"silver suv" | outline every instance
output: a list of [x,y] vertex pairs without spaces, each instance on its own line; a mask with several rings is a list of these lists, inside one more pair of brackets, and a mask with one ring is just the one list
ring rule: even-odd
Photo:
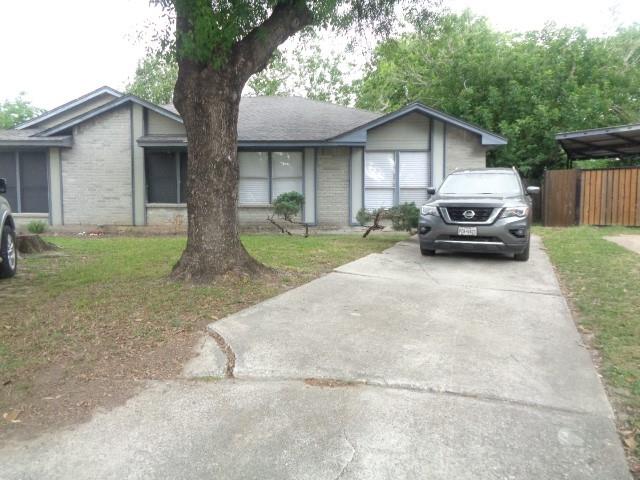
[[434,255],[437,250],[466,251],[513,254],[516,260],[528,261],[530,248],[531,200],[530,194],[539,192],[539,187],[524,188],[519,174],[515,169],[499,168],[456,170],[446,177],[438,190],[431,188],[428,191],[431,196],[426,204],[421,207],[418,233],[422,255]]
[[15,224],[12,215],[9,203],[3,195],[7,191],[6,180],[0,177],[0,278],[7,278],[15,275],[17,268],[17,255],[15,237]]

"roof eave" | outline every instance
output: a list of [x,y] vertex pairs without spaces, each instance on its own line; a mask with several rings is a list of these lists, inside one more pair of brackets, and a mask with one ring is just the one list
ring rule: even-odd
[[124,94],[108,86],[104,86],[95,90],[73,100],[48,111],[38,116],[16,126],[15,129],[20,130],[30,127],[48,119],[52,118],[85,102],[104,94],[110,94],[117,98],[122,97]]
[[183,123],[182,118],[178,115],[164,108],[133,95],[127,95],[122,97],[114,99],[114,100],[60,124],[38,133],[34,136],[43,137],[50,136],[68,129],[78,124],[116,108],[128,102],[133,102],[179,123]]
[[55,147],[68,148],[73,146],[73,138],[70,136],[65,136],[63,137],[53,138],[47,137],[43,138],[33,137],[28,137],[27,139],[7,140],[0,140],[0,147]]
[[466,130],[480,135],[482,145],[495,147],[505,145],[508,143],[507,139],[501,136],[488,131],[480,127],[437,110],[418,102],[414,102],[402,108],[373,120],[355,128],[335,136],[331,140],[338,141],[343,138],[362,138],[360,132],[372,129],[397,119],[408,114],[416,111],[430,117],[436,118],[446,123],[455,125]]
[[[291,148],[334,147],[363,147],[365,142],[336,142],[324,140],[238,140],[238,147],[245,148]],[[139,146],[144,147],[185,147],[188,143],[186,137],[166,136],[159,135],[155,136],[151,135],[139,137],[136,141]]]

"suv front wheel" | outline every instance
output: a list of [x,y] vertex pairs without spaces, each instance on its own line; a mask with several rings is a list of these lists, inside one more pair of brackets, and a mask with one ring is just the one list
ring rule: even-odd
[[516,253],[513,258],[517,261],[528,261],[529,257],[530,249],[530,244],[528,241],[526,247],[521,253]]
[[16,239],[14,230],[10,226],[5,225],[1,232],[0,243],[0,256],[1,260],[0,267],[0,278],[7,278],[12,277],[15,275],[17,268],[17,260]]

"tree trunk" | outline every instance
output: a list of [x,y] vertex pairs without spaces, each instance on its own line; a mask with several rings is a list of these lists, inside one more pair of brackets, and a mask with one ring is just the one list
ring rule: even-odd
[[188,145],[188,172],[187,187],[188,235],[186,248],[173,270],[172,278],[200,283],[210,282],[229,272],[254,274],[268,269],[248,255],[239,238],[237,208],[239,171],[237,156],[237,123],[242,86],[235,81],[211,70],[200,71],[183,66],[175,90],[175,104],[182,117],[186,128]]

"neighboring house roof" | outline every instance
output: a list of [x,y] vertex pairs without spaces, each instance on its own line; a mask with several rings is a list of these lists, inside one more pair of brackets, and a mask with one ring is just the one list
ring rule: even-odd
[[640,124],[626,125],[560,133],[555,137],[570,159],[590,159],[635,156],[640,155]]
[[88,101],[105,94],[111,95],[115,98],[123,96],[123,93],[120,92],[107,86],[103,86],[95,90],[46,112],[25,122],[15,127],[17,130],[32,127],[44,121],[55,117],[55,116],[72,109]]
[[[238,141],[241,146],[278,145],[361,145],[366,143],[367,131],[406,115],[415,112],[440,120],[479,135],[484,146],[495,146],[507,144],[506,139],[474,125],[419,103],[414,103],[392,113],[385,114],[298,97],[263,96],[259,97],[245,97],[241,98],[238,125]],[[101,88],[65,104],[23,124],[8,132],[22,131],[26,133],[15,140],[33,143],[44,142],[43,138],[59,137],[56,141],[61,141],[59,135],[68,133],[72,127],[128,103],[135,103],[177,122],[184,123],[173,105],[160,106],[131,95],[126,95],[108,87]],[[113,99],[103,104],[46,128],[35,129],[26,127],[37,125],[58,115],[74,109],[100,95],[111,94]],[[147,135],[137,139],[139,145],[145,146],[186,145],[186,137],[179,135]]]
[[68,135],[61,136],[41,137],[35,137],[35,135],[41,131],[37,129],[23,129],[21,130],[0,130],[0,146],[10,147],[19,146],[42,146],[53,147],[57,146],[62,147],[70,147],[72,144],[72,137]]

